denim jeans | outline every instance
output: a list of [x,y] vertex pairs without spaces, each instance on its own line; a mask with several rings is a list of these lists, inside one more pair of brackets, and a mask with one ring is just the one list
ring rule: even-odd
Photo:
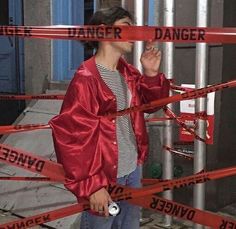
[[[108,218],[99,216],[93,215],[88,212],[83,212],[81,217],[80,228],[81,229],[138,229],[139,227],[140,213],[140,207],[133,205],[130,204],[125,201],[121,201],[118,203],[121,210],[119,214],[116,216],[109,216]],[[117,179],[117,183],[123,185],[136,188],[141,187],[141,166],[138,166],[133,172],[123,177]]]

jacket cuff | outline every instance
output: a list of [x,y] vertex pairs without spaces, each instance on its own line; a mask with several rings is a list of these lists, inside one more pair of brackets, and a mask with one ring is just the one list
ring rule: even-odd
[[161,77],[162,78],[165,78],[165,74],[163,73],[159,73],[155,76],[150,77],[152,76],[148,76],[144,74],[143,77],[144,82],[154,84],[158,84],[156,83],[160,82]]
[[107,179],[103,173],[103,172],[100,173],[95,175],[86,179],[87,180],[77,181],[77,182],[75,181],[71,182],[67,180],[65,184],[65,187],[74,194],[77,198],[77,199],[82,198],[87,198],[92,194],[102,188],[107,186],[108,184],[108,183]]

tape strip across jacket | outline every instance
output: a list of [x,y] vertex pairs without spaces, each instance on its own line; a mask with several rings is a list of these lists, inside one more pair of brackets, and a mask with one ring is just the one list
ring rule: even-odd
[[[171,180],[164,181],[139,189],[133,189],[118,185],[119,184],[112,184],[108,186],[108,190],[114,201],[126,200],[144,207],[180,218],[193,221],[193,222],[221,229],[226,225],[236,225],[236,221],[232,219],[223,217],[207,212],[199,210],[155,196],[151,194],[175,188],[185,187],[186,186],[204,182],[215,179],[219,179],[228,176],[236,175],[236,167],[232,167],[230,168],[222,169],[214,171],[201,173],[187,177]],[[64,173],[61,165],[57,163],[48,160],[42,157],[34,155],[24,151],[13,148],[3,144],[0,144],[0,161],[46,176],[53,180],[64,181]],[[61,209],[26,218],[24,219],[8,223],[0,226],[0,229],[4,229],[20,226],[24,228],[47,222],[86,210],[88,209],[88,203],[84,203],[82,204],[73,205]]]

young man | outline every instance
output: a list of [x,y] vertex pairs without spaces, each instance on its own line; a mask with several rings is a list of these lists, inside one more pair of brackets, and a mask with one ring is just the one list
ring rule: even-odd
[[[144,76],[122,58],[122,54],[132,52],[133,42],[116,42],[100,41],[94,43],[97,48],[96,54],[90,59],[84,62],[76,72],[74,77],[69,86],[59,115],[52,119],[50,123],[52,128],[55,148],[58,160],[63,165],[66,175],[66,187],[75,194],[78,199],[85,198],[89,199],[91,210],[97,213],[97,216],[88,212],[83,212],[81,220],[81,228],[96,229],[111,228],[134,229],[139,228],[139,207],[130,205],[124,201],[119,203],[122,212],[116,217],[109,216],[108,205],[112,200],[105,187],[111,182],[115,182],[132,187],[140,187],[140,168],[147,156],[148,143],[143,112],[134,112],[128,115],[111,119],[104,114],[115,112],[129,107],[143,104],[159,98],[167,97],[169,93],[169,83],[163,74],[158,74],[161,58],[161,52],[152,47],[152,43],[148,43],[144,52],[141,57],[141,61],[144,71]],[[91,25],[122,25],[129,26],[133,24],[132,16],[129,12],[120,7],[101,10],[95,13],[90,22]]]

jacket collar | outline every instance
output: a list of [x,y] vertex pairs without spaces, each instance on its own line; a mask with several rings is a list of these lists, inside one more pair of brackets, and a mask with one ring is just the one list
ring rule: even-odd
[[[85,68],[89,69],[89,70],[93,75],[97,77],[101,75],[100,74],[96,66],[95,57],[96,56],[92,56],[91,58],[84,62],[84,64]],[[123,58],[120,58],[117,66],[118,71],[122,74],[124,73],[124,69],[126,68],[127,64]]]

